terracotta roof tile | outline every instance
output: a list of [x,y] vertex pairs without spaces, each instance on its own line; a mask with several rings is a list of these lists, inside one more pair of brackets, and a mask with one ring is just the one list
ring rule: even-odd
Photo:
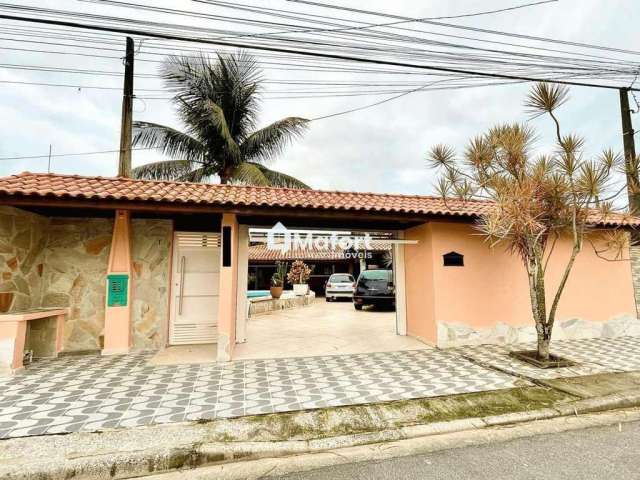
[[[283,188],[140,180],[117,177],[97,177],[24,172],[19,174],[0,178],[0,195],[10,196],[53,197],[94,200],[125,200],[189,204],[204,204],[220,206],[253,207],[257,206],[295,208],[311,208],[323,210],[366,212],[383,212],[424,215],[477,216],[490,211],[493,203],[485,201],[465,201],[450,199],[445,203],[442,198],[426,196],[293,189]],[[640,219],[614,213],[605,220],[595,218],[593,222],[602,225],[627,225],[640,226]]]

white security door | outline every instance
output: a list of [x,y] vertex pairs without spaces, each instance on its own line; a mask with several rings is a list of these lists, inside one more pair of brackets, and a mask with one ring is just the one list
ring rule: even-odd
[[175,232],[174,245],[169,341],[170,345],[213,343],[217,342],[217,321],[219,294],[220,252],[220,234],[207,233]]

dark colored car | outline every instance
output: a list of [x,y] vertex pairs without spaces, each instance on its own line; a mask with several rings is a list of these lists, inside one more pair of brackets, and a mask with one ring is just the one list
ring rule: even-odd
[[356,310],[361,310],[364,305],[395,307],[395,288],[393,282],[393,274],[392,270],[366,270],[359,275],[353,297],[353,302]]

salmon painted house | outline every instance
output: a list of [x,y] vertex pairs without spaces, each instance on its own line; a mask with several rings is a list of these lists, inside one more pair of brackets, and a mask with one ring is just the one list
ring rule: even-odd
[[[433,197],[186,183],[29,173],[0,178],[0,369],[12,371],[21,368],[25,350],[42,356],[100,350],[104,356],[142,350],[161,350],[171,345],[210,344],[219,361],[233,360],[235,344],[252,341],[247,335],[247,280],[250,229],[268,229],[279,222],[293,229],[381,232],[406,243],[393,243],[393,278],[396,300],[395,332],[441,347],[464,344],[530,341],[534,338],[525,270],[518,258],[500,248],[490,249],[480,236],[474,234],[473,221],[493,206],[487,202],[443,200]],[[580,254],[560,305],[555,335],[559,338],[580,338],[613,335],[636,316],[632,260],[611,262],[598,256],[593,249],[585,248]],[[557,281],[571,245],[561,239],[549,267],[551,287]],[[595,230],[616,227],[637,227],[640,220],[611,215],[604,221],[594,221]]]

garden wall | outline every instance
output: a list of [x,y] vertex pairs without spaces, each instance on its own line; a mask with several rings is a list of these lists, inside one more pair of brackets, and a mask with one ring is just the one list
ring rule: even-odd
[[[470,224],[447,222],[430,222],[424,225],[407,230],[404,238],[418,240],[418,244],[405,246],[408,326],[409,334],[441,347],[485,343],[514,343],[535,341],[536,335],[531,313],[526,271],[518,257],[500,246],[491,249]],[[554,339],[590,338],[640,334],[640,323],[637,319],[631,265],[630,261],[607,260],[597,255],[589,242],[585,242],[584,248],[578,256],[560,302],[553,335]],[[571,241],[563,237],[557,243],[547,271],[547,303],[551,305],[551,294],[557,286],[565,265],[570,255]],[[454,251],[464,256],[464,266],[444,266],[443,255]],[[602,256],[611,257],[616,255],[608,252]]]
[[[104,328],[106,277],[113,227],[113,218],[78,218],[46,217],[10,207],[0,207],[0,292],[11,292],[14,297],[9,311],[23,311],[30,308],[45,307],[69,307],[69,314],[65,326],[64,349],[68,351],[96,350],[101,348],[101,337]],[[168,310],[168,297],[172,234],[173,226],[171,220],[132,219],[132,251],[133,271],[132,316],[134,349],[158,349],[164,344]],[[27,342],[42,342],[50,328],[46,321],[35,321],[28,327],[35,332],[28,336]],[[38,345],[37,351],[45,350],[43,345]]]

